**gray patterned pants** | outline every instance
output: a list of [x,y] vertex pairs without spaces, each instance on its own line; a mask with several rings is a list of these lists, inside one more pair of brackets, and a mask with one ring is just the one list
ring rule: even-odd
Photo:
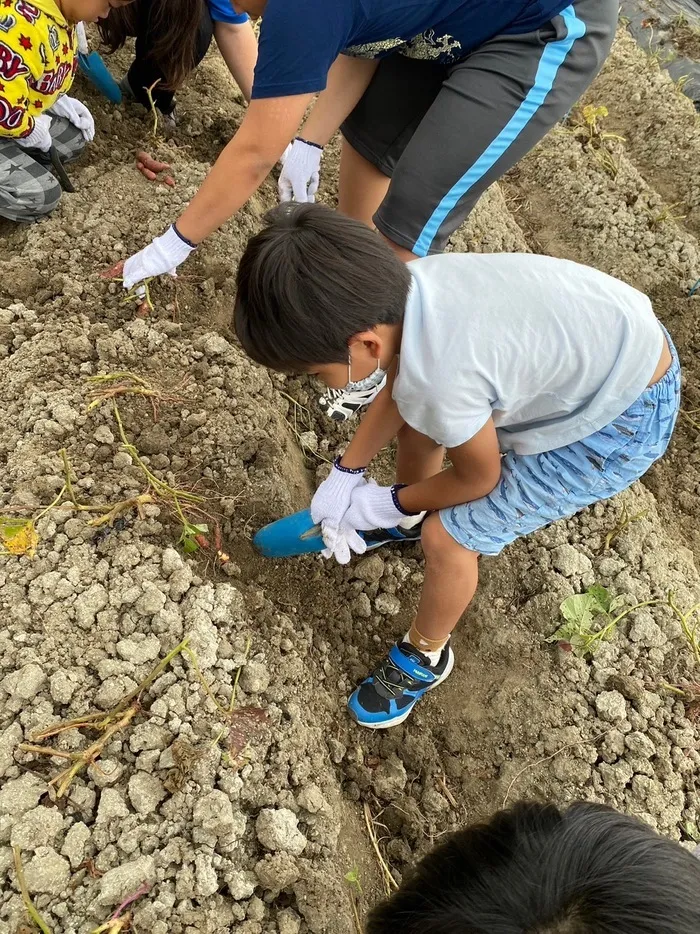
[[[0,137],[0,216],[18,222],[33,222],[51,213],[58,205],[62,192],[61,186],[51,171],[48,153],[24,149],[11,139]],[[63,162],[69,162],[79,156],[86,144],[81,132],[64,118],[53,116],[50,131],[55,146]]]

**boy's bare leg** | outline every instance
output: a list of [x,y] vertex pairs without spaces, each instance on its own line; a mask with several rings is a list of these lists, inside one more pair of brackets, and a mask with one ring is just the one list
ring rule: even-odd
[[430,478],[442,470],[444,457],[444,448],[425,435],[407,425],[403,425],[397,436],[398,445],[396,479],[398,483],[411,484]]
[[[478,554],[465,548],[456,542],[445,529],[437,514],[433,514],[425,521],[422,531],[422,544],[425,557],[425,579],[416,617],[411,629],[411,642],[421,648],[414,640],[416,633],[431,643],[445,643],[474,596],[478,580]],[[423,649],[434,650],[438,645],[427,646]]]
[[[436,513],[423,522],[422,542],[426,563],[424,586],[417,614],[410,632],[410,641],[418,648],[433,652],[444,644],[474,595],[478,577],[478,555],[462,547],[447,532]],[[404,424],[398,435],[397,482],[410,484],[419,482],[440,472],[443,468],[444,448],[409,426]]]
[[[373,217],[383,200],[389,188],[390,178],[385,175],[356,151],[344,138],[342,144],[339,178],[339,210],[344,214],[362,222],[374,229]],[[417,258],[411,251],[400,246],[377,231],[379,235],[389,244],[402,261],[409,262]]]

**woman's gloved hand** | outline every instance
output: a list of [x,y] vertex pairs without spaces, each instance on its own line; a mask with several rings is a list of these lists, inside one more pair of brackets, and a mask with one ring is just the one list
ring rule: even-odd
[[162,274],[168,274],[175,277],[178,266],[188,258],[196,247],[184,239],[176,229],[174,224],[162,235],[156,238],[145,248],[127,259],[123,267],[123,283],[124,289],[129,290],[142,281]]
[[281,202],[294,201],[300,203],[313,203],[319,186],[320,174],[320,164],[323,150],[321,146],[296,138],[283,156],[283,168],[279,178],[278,187]]

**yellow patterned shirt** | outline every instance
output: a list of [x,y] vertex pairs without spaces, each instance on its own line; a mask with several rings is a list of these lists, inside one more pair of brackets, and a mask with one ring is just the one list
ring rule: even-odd
[[33,130],[35,117],[45,112],[59,96],[70,88],[77,66],[77,40],[74,27],[68,23],[53,0],[0,0],[0,136],[21,138],[29,135]]

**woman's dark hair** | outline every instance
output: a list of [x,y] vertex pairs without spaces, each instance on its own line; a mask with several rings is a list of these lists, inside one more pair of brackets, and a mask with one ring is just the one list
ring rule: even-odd
[[700,861],[676,843],[657,835],[648,825],[605,806],[580,802],[561,812],[554,805],[522,804],[496,814],[490,821],[458,832],[420,861],[413,875],[393,897],[370,912],[366,934],[698,934],[700,930]]
[[174,90],[178,88],[196,65],[198,38],[205,0],[135,0],[135,2],[111,9],[108,16],[98,22],[99,35],[112,53],[124,45],[127,38],[137,36],[141,30],[139,26],[147,16],[149,35],[155,37],[147,52],[166,78],[159,88]]
[[234,328],[245,352],[259,363],[276,370],[302,370],[312,365],[347,361],[349,340],[353,335],[383,324],[396,324],[402,321],[410,284],[410,274],[385,241],[365,225],[321,205],[307,204],[285,204],[270,212],[265,219],[266,227],[250,240],[238,268]]

